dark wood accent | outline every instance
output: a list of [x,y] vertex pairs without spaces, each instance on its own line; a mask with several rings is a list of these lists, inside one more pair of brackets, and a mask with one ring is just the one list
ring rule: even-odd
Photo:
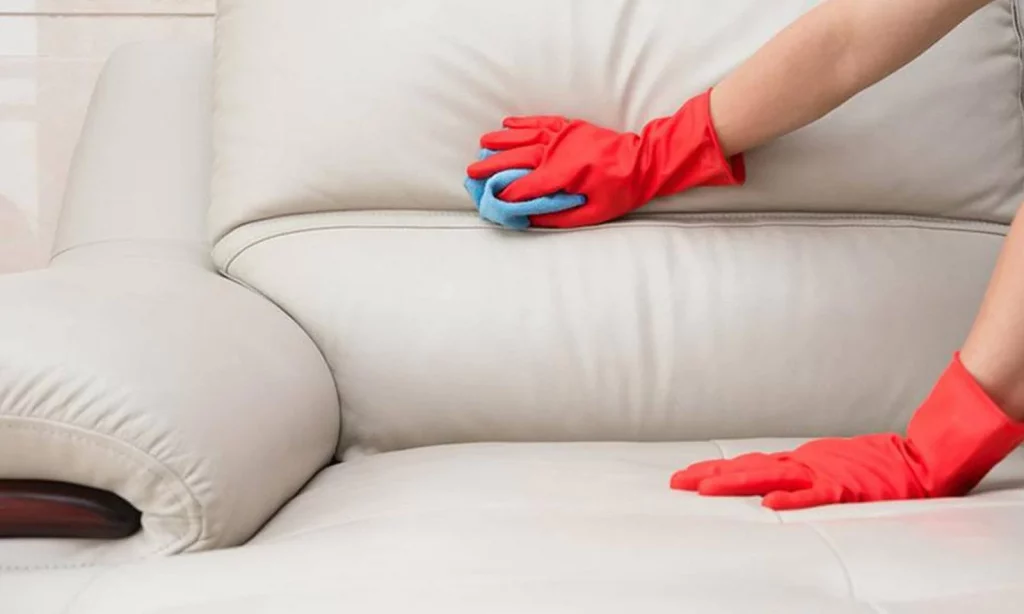
[[73,484],[50,481],[24,480],[0,480],[0,538],[72,538],[115,539],[130,536],[140,529],[141,513],[121,497],[109,492]]

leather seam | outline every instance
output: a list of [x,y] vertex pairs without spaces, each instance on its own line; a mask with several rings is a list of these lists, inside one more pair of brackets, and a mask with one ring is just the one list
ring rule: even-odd
[[709,440],[715,447],[719,453],[720,459],[724,460],[726,457],[724,449],[721,445],[718,440]]
[[71,597],[67,603],[63,614],[72,614],[74,606],[80,602],[83,596],[100,578],[104,577],[112,572],[114,568],[96,568],[91,576]]
[[[313,526],[306,526],[276,535],[267,536],[265,532],[257,535],[251,543],[252,546],[272,545],[306,537],[311,534],[351,527],[356,524],[454,512],[469,511],[464,507],[446,505],[408,512],[383,512],[363,514],[336,520]],[[502,503],[472,507],[475,512],[489,512],[513,509],[513,511],[537,511],[541,508],[510,508]],[[677,512],[649,512],[635,510],[618,514],[624,516],[649,518],[654,517],[678,517]],[[1024,501],[1002,501],[978,505],[971,505],[971,509],[984,509],[1009,507],[1024,508]],[[779,512],[771,512],[774,517],[787,526],[809,525],[812,521],[786,521]],[[774,524],[766,520],[750,519],[735,519],[736,525],[749,524],[768,525]],[[545,511],[559,511],[567,509],[571,506],[557,505],[542,508]],[[723,517],[710,514],[686,514],[687,518]],[[588,508],[572,508],[571,513],[578,514],[586,512]],[[880,516],[884,518],[903,517],[899,514]]]
[[1022,28],[1020,0],[1009,0],[1011,17],[1017,46],[1018,74],[1017,100],[1020,117],[1021,148],[1022,158],[1024,160],[1024,28]]
[[[884,216],[856,215],[835,217],[836,222],[828,222],[829,216],[814,217],[770,218],[755,214],[748,216],[744,214],[722,214],[691,221],[671,220],[653,221],[634,219],[609,224],[575,229],[571,232],[594,232],[626,227],[633,228],[735,228],[768,227],[863,228],[896,228],[1005,236],[1006,226],[990,222],[967,221],[967,223],[983,226],[960,226],[965,222],[938,220],[909,216]],[[297,234],[344,230],[435,230],[448,231],[461,230],[494,232],[494,228],[487,226],[429,226],[405,224],[373,225],[354,223],[334,223],[320,226],[285,230],[252,239],[241,246],[224,263],[222,270],[227,275],[235,261],[248,250],[268,241]],[[730,219],[750,220],[742,225],[721,223]],[[366,212],[374,215],[391,214],[395,212]],[[547,234],[568,231],[530,231]]]
[[51,261],[65,254],[81,249],[103,245],[120,244],[134,244],[177,246],[203,249],[204,250],[208,249],[209,245],[205,242],[198,240],[162,239],[144,238],[129,238],[118,238],[104,239],[80,243],[59,249],[51,254],[50,259]]
[[[202,513],[203,507],[181,477],[165,464],[130,443],[115,439],[117,444],[125,446],[146,460],[141,463],[125,451],[111,445],[105,441],[111,436],[86,429],[77,425],[70,425],[36,417],[6,417],[0,417],[0,429],[33,431],[48,436],[68,440],[73,445],[91,447],[104,454],[121,459],[132,467],[138,468],[162,482],[162,476],[151,467],[145,461],[154,462],[180,484],[183,490],[171,493],[176,503],[184,508],[198,509],[200,514],[188,513],[173,517],[186,519],[188,530],[181,537],[175,537],[157,547],[148,550],[147,554],[158,556],[186,549],[199,541],[206,531],[205,523],[206,515]],[[19,571],[38,569],[55,569],[89,567],[98,562],[72,564],[16,565],[0,565],[0,569]],[[144,517],[168,517],[165,515],[152,515],[144,512]],[[66,430],[69,426],[82,431],[78,433]]]
[[861,602],[856,593],[852,576],[849,569],[835,545],[825,534],[821,529],[812,522],[805,522],[801,524],[811,530],[830,553],[838,564],[846,582],[849,598],[854,601]]
[[[302,324],[297,317],[287,310],[284,306],[244,280],[230,273],[228,266],[221,274],[227,279],[252,292],[257,296],[265,300],[276,308],[286,317],[290,319],[309,340],[320,356],[330,375],[338,405],[338,441],[341,441],[344,431],[344,403],[333,366],[328,359],[326,353],[310,332]],[[336,444],[335,450],[330,457],[337,459],[340,446]]]
[[[263,537],[253,541],[252,546],[270,545],[304,537],[316,533],[349,527],[362,523],[436,515],[469,510],[464,506],[445,506],[417,510],[410,512],[379,512],[350,517],[326,524],[307,526],[277,536]],[[546,512],[567,510],[575,516],[586,513],[587,509],[562,505],[550,506],[539,508],[534,507],[526,508],[511,507],[505,504],[490,504],[471,507],[474,512],[515,511],[530,513],[542,510]],[[647,511],[638,510],[627,512],[620,512],[619,516],[646,518],[679,517],[675,512],[656,513]],[[751,520],[744,520],[745,523],[771,525],[769,521]],[[693,514],[686,517],[709,517],[711,514]],[[605,513],[605,510],[600,510],[596,513]]]
[[[557,232],[578,231],[608,227],[646,218],[686,218],[691,220],[712,219],[754,219],[773,220],[796,219],[828,219],[907,220],[932,221],[942,223],[966,222],[993,225],[1004,225],[1003,223],[980,219],[951,217],[934,215],[909,213],[831,211],[774,210],[691,211],[677,211],[642,208],[634,211],[620,218],[605,223],[568,229],[548,228],[532,228],[529,232]],[[403,215],[442,218],[455,218],[477,222],[476,228],[502,229],[501,227],[479,219],[477,211],[460,209],[398,209],[386,208],[370,209],[350,208],[314,211],[298,211],[252,219],[234,227],[222,236],[226,237],[245,227],[287,219],[333,215],[356,215],[368,217],[387,217]],[[523,231],[509,231],[519,233]]]

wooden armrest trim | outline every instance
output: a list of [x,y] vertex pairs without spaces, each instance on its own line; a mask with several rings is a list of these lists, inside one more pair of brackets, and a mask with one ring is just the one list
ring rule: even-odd
[[71,538],[116,539],[130,536],[141,528],[141,513],[121,497],[109,492],[69,483],[35,480],[0,480],[0,538]]

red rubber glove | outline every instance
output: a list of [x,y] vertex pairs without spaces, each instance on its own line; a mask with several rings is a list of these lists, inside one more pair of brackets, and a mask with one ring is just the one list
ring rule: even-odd
[[967,494],[992,468],[1024,441],[1024,424],[1014,422],[994,403],[964,367],[957,354],[928,397],[911,419],[905,439],[893,433],[814,440],[788,452],[771,454],[753,453],[726,460],[715,460],[696,463],[672,476],[670,487],[712,496],[763,496],[762,504],[777,511],[839,503],[960,496]]
[[529,217],[533,226],[566,228],[597,224],[623,216],[654,198],[701,186],[739,185],[746,179],[743,158],[739,153],[729,161],[724,156],[711,120],[709,90],[687,101],[674,115],[649,122],[639,134],[617,132],[582,121],[553,116],[510,117],[503,120],[505,130],[484,134],[480,140],[481,147],[499,152],[468,167],[467,174],[471,179],[484,179],[500,171],[511,169],[534,169],[531,173],[509,185],[498,196],[504,201],[517,202],[561,192],[584,195],[587,200],[584,205],[563,211]]

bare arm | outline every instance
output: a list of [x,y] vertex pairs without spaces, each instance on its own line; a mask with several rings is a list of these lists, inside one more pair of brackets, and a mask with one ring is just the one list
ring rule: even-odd
[[857,93],[886,77],[917,57],[990,0],[829,0],[812,10],[774,37],[714,89],[711,102],[712,116],[722,145],[728,155],[741,152],[806,125],[827,114]]

